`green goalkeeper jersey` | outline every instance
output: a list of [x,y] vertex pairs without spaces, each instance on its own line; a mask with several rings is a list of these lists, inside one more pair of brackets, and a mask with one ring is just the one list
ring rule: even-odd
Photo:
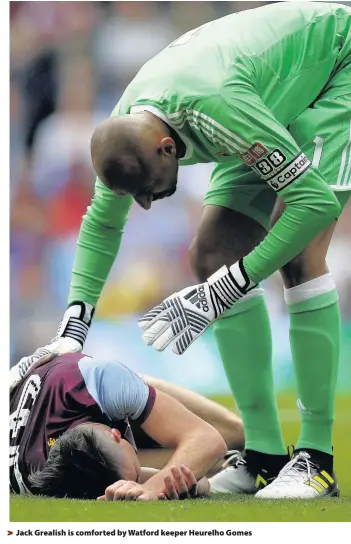
[[[244,259],[245,268],[254,283],[267,277],[294,257],[340,212],[337,200],[320,173],[300,150],[287,128],[296,117],[314,102],[333,75],[351,62],[351,10],[343,5],[312,2],[284,2],[231,15],[208,23],[181,36],[144,65],[127,88],[112,114],[119,115],[148,110],[160,118],[176,131],[186,146],[186,153],[180,160],[180,165],[204,162],[228,163],[241,162],[252,168],[287,203],[284,214],[260,245]],[[82,223],[73,273],[69,301],[82,300],[95,305],[117,253],[133,198],[114,195],[97,179],[93,201]]]
[[285,128],[316,99],[334,71],[338,70],[347,57],[351,60],[351,10],[339,5],[306,2],[300,3],[285,2],[279,5],[272,5],[235,14],[210,22],[180,37],[144,65],[125,91],[113,114],[127,114],[147,109],[157,115],[178,132],[188,150],[179,164],[193,164],[201,162],[227,162],[238,156],[250,165],[254,163],[255,151],[252,147],[257,141],[268,149],[280,148],[289,161],[300,151]]

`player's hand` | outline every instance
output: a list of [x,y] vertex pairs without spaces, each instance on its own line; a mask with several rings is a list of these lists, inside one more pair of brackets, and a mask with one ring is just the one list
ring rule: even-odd
[[94,314],[94,308],[89,304],[81,302],[75,302],[68,307],[55,337],[50,343],[43,347],[37,349],[32,355],[24,357],[14,366],[10,370],[10,391],[16,387],[34,367],[40,366],[51,360],[55,357],[63,354],[81,352]]
[[110,501],[133,500],[142,500],[147,501],[165,499],[160,492],[159,497],[158,495],[148,490],[142,485],[136,482],[132,481],[119,480],[106,488],[105,494],[97,498],[97,500],[102,501]]
[[194,498],[198,496],[198,484],[194,475],[190,469],[184,465],[181,465],[180,468],[176,467],[171,467],[168,474],[164,478],[164,485],[165,487],[162,495],[169,500],[181,500]]
[[204,283],[186,288],[179,292],[172,295],[151,310],[139,320],[139,326],[143,330],[142,339],[148,345],[159,351],[163,351],[169,344],[173,343],[173,353],[181,354],[219,317],[250,290],[255,287],[248,277],[241,260],[228,269],[225,265],[215,273]]

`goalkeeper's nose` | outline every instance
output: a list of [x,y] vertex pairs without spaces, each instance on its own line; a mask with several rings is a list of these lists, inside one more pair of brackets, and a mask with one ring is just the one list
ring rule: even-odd
[[143,209],[148,210],[151,208],[151,203],[152,205],[153,198],[152,194],[142,194],[144,195],[139,195],[134,197],[134,199]]

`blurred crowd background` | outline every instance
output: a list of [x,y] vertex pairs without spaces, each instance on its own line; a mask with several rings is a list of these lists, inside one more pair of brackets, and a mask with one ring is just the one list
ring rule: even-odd
[[[90,137],[97,123],[110,114],[126,86],[143,64],[166,45],[184,32],[210,20],[234,12],[259,6],[267,2],[10,2],[11,43],[10,106],[11,306],[11,364],[47,342],[54,334],[66,305],[76,241],[82,217],[92,196],[94,177],[90,157]],[[136,316],[176,290],[194,282],[187,260],[187,251],[198,223],[212,164],[180,168],[179,189],[174,197],[154,204],[152,213],[148,213],[137,206],[133,207],[120,252],[100,301],[92,334],[97,341],[110,343],[108,338]],[[341,294],[341,304],[344,320],[351,320],[351,207],[350,203],[338,226],[329,256],[330,266]],[[277,322],[286,319],[280,278],[276,275],[266,282],[267,298],[273,319]]]

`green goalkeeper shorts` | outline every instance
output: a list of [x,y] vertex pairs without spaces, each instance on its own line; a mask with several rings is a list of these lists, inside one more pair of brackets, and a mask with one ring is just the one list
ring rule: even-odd
[[[322,93],[314,103],[297,117],[288,127],[290,133],[305,154],[320,171],[327,182],[335,192],[343,208],[351,194],[351,63],[334,75],[325,87]],[[276,193],[249,168],[238,160],[233,164],[217,164],[214,168],[203,205],[217,205],[232,209],[250,217],[268,229],[271,215],[276,198]]]

